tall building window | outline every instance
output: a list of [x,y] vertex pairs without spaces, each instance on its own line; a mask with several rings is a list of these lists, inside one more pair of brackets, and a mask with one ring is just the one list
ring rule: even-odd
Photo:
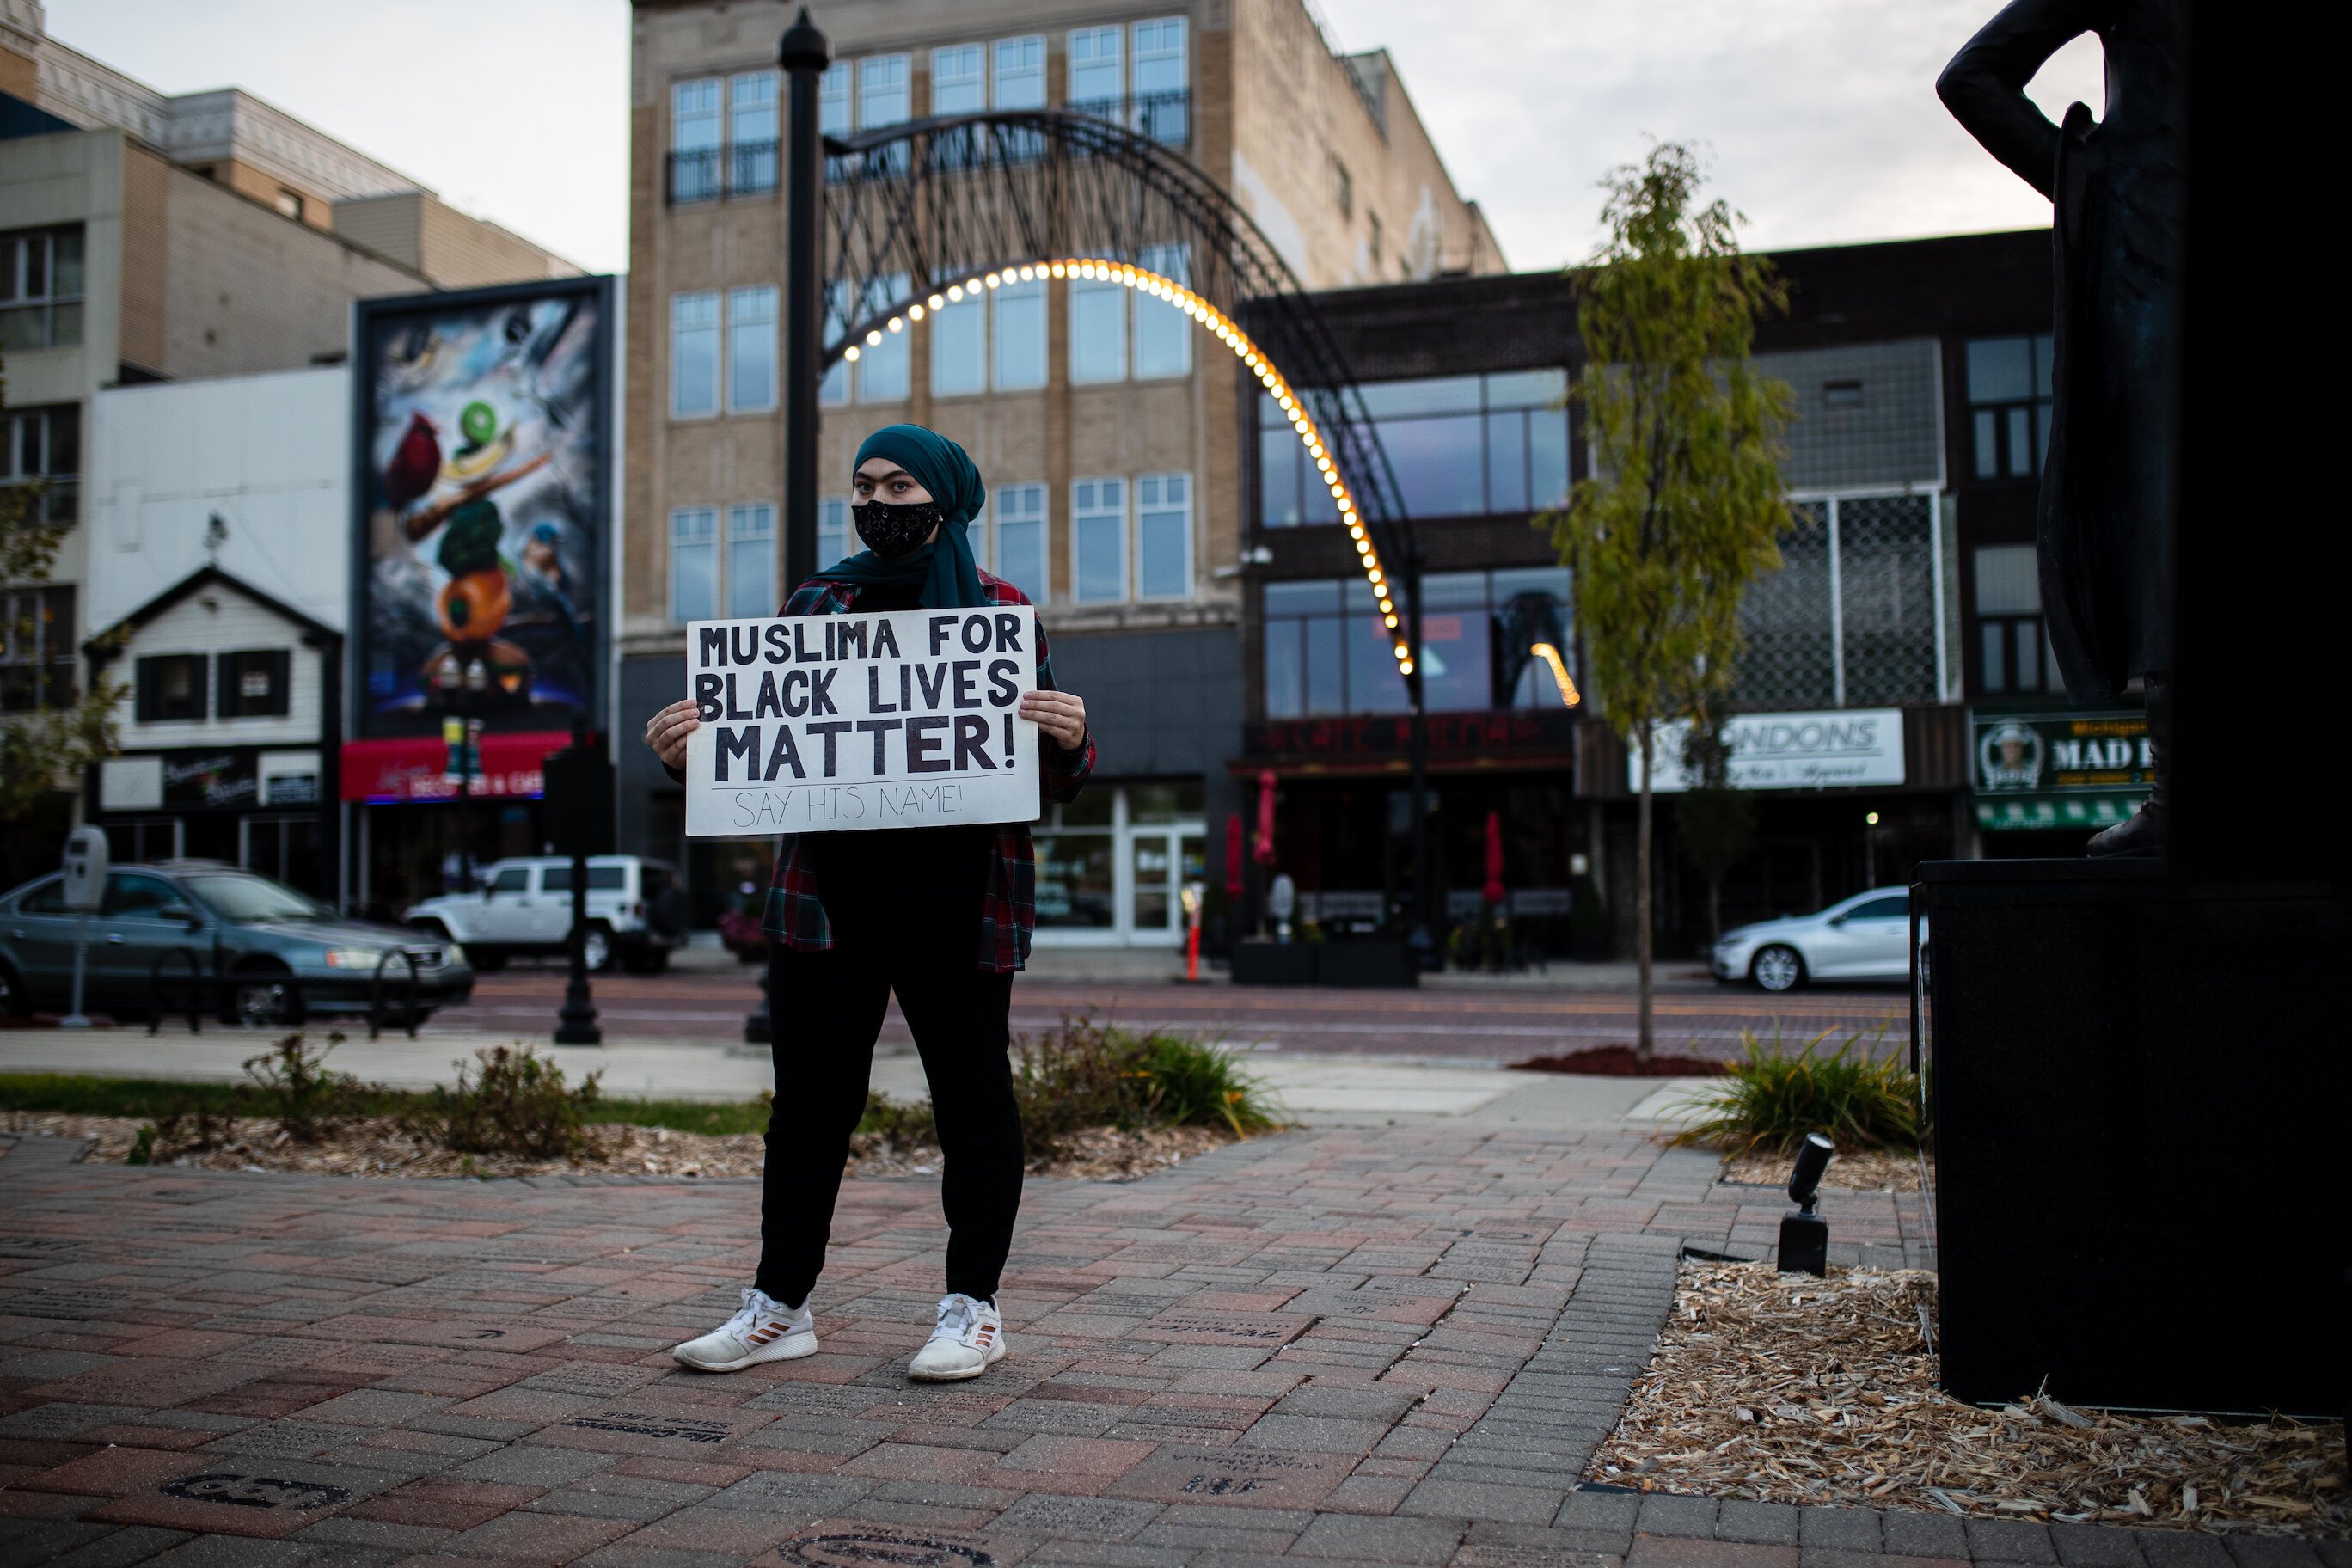
[[[856,367],[856,397],[860,403],[894,402],[907,399],[910,391],[909,333],[902,328],[898,331],[884,331],[880,343],[865,345]],[[860,317],[869,317],[884,311],[902,299],[908,287],[906,276],[900,273],[877,279]]]
[[725,584],[726,615],[730,618],[753,618],[772,616],[777,605],[775,508],[766,502],[729,507],[727,516]]
[[74,589],[68,585],[0,591],[0,711],[21,712],[68,705],[73,700],[76,668]]
[[1127,288],[1114,281],[1072,279],[1068,281],[1069,380],[1076,384],[1108,383],[1127,378]]
[[1134,23],[1132,29],[1133,59],[1132,91],[1135,100],[1135,129],[1162,144],[1183,145],[1189,142],[1189,78],[1186,18],[1175,16]]
[[1045,604],[1049,599],[1047,489],[1042,483],[1002,486],[992,494],[990,505],[993,525],[996,563],[992,571],[1022,590],[1034,603]]
[[847,135],[853,128],[851,107],[853,68],[849,61],[835,61],[821,75],[819,86],[820,132],[827,135]]
[[2030,544],[1978,547],[1973,552],[1974,601],[1978,622],[1979,689],[1985,694],[2037,693],[2050,689],[2052,680],[2035,547]]
[[718,412],[719,391],[719,296],[715,290],[674,295],[671,337],[671,413],[675,418],[706,417]]
[[[1423,578],[1423,665],[1428,705],[1434,710],[1466,711],[1568,707],[1573,686],[1568,572],[1561,567],[1429,574]],[[1268,718],[1407,710],[1407,695],[1368,584],[1352,580],[1269,584],[1265,590],[1265,701]]]
[[777,358],[778,354],[777,289],[772,286],[731,289],[728,295],[728,407],[733,413],[772,410],[777,405]]
[[983,45],[972,44],[934,48],[931,57],[931,113],[936,116],[958,115],[982,112],[987,108]]
[[980,394],[987,390],[987,309],[983,299],[969,297],[942,306],[930,316],[931,391],[937,397]]
[[[1517,514],[1564,505],[1571,475],[1565,371],[1546,370],[1367,384],[1360,389],[1395,476],[1407,513],[1417,518]],[[1286,415],[1271,399],[1260,398],[1261,526],[1278,527],[1338,521],[1327,487],[1316,480]]]
[[722,140],[720,78],[708,78],[677,82],[673,88],[670,170],[670,200],[679,202],[715,199],[721,192],[720,152]]
[[290,711],[290,648],[230,651],[218,656],[218,713],[221,718],[282,717]]
[[1047,383],[1047,330],[1044,279],[1024,282],[1008,282],[992,292],[992,314],[993,384],[998,391],[1043,388]]
[[1972,340],[1966,347],[1967,392],[1970,407],[1973,475],[1981,479],[2039,474],[2049,437],[2053,407],[2053,337],[2042,335]]
[[816,557],[820,569],[836,563],[853,552],[848,500],[843,497],[825,497],[819,500],[817,521]]
[[43,515],[52,523],[71,523],[78,516],[79,459],[79,405],[63,405],[0,415],[0,488],[38,482],[45,486],[41,502]]
[[904,54],[868,56],[857,61],[858,101],[858,129],[872,129],[900,123],[912,117],[910,56]]
[[[851,324],[851,295],[849,284],[835,281],[825,284],[824,310],[821,338],[827,344],[839,342]],[[836,358],[827,368],[820,383],[818,400],[821,405],[844,405],[851,400],[854,367],[847,360]]]
[[[992,46],[992,106],[998,110],[1043,109],[1047,105],[1045,64],[1046,48],[1045,37],[1034,35],[997,40]],[[1017,131],[1006,133],[1005,155],[1015,160],[1033,160],[1043,155],[1044,144],[1040,132]]]
[[78,345],[83,337],[83,230],[78,226],[0,235],[0,353]]
[[717,511],[712,508],[686,508],[673,510],[670,517],[670,618],[675,624],[718,618]]
[[1192,593],[1191,475],[1184,473],[1142,475],[1137,479],[1136,531],[1137,596],[1148,599],[1188,598]]
[[[1139,379],[1181,377],[1191,374],[1193,324],[1179,307],[1139,290],[1134,290],[1134,374]],[[1185,245],[1166,245],[1143,247],[1138,265],[1181,285],[1190,285],[1189,253]]]
[[1381,223],[1377,214],[1368,213],[1368,252],[1370,264],[1376,269],[1382,261],[1383,234]]
[[1081,479],[1074,483],[1072,514],[1073,598],[1080,604],[1118,602],[1127,597],[1126,542],[1129,524],[1126,480],[1118,478]]
[[305,220],[306,202],[302,194],[289,187],[279,186],[274,199],[274,207],[281,216],[299,222]]
[[1113,115],[1124,90],[1122,29],[1116,26],[1075,29],[1068,34],[1068,102],[1071,107]]
[[779,75],[772,69],[734,75],[730,83],[730,142],[729,186],[733,194],[750,195],[773,191],[779,183]]
[[1338,208],[1343,219],[1352,217],[1353,206],[1351,175],[1345,163],[1335,157],[1333,163],[1335,176],[1335,193]]

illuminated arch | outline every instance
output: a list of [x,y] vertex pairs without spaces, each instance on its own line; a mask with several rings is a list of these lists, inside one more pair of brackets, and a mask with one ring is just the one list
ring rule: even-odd
[[[1348,366],[1286,263],[1245,212],[1182,154],[1116,121],[1064,110],[939,117],[826,140],[826,271],[835,297],[867,306],[830,317],[822,364],[855,360],[868,347],[973,294],[1036,278],[1113,281],[1175,306],[1226,347],[1286,415],[1336,509],[1374,595],[1401,675],[1417,686],[1414,654],[1402,630],[1408,610],[1391,565],[1413,559],[1412,531],[1385,453]],[[1127,261],[1170,245],[1182,247],[1188,277],[1181,279]]]

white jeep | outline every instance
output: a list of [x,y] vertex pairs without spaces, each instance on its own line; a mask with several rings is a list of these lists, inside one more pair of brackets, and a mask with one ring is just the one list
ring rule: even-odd
[[[562,956],[568,952],[572,908],[572,861],[561,857],[534,857],[501,860],[482,867],[480,890],[447,894],[412,905],[403,918],[410,927],[462,942],[478,972],[499,969],[512,956]],[[600,856],[588,858],[586,961],[591,969],[605,970],[616,963],[630,973],[653,973],[666,969],[672,951],[686,940],[683,892],[673,867],[632,856]]]

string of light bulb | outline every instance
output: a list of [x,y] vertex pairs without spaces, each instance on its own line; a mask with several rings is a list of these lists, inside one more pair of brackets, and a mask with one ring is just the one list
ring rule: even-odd
[[853,342],[841,352],[844,361],[856,362],[866,347],[876,346],[948,306],[980,297],[1008,283],[1050,279],[1117,283],[1174,306],[1216,337],[1254,375],[1287,418],[1318,476],[1328,489],[1374,595],[1402,675],[1413,674],[1413,652],[1399,631],[1402,616],[1381,561],[1335,458],[1300,398],[1266,355],[1232,319],[1198,293],[1173,279],[1127,263],[1090,258],[1055,259],[986,271],[934,291],[863,333],[863,343]]

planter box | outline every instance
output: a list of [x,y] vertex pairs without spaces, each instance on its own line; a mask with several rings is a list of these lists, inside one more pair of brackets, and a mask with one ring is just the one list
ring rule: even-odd
[[1231,964],[1234,984],[1268,985],[1320,985],[1354,988],[1417,986],[1419,975],[1401,944],[1376,942],[1282,944],[1265,941],[1245,941],[1237,946]]
[[1932,1094],[1943,1384],[1956,1397],[1988,1404],[2022,1397],[2045,1385],[2054,1398],[2084,1405],[2342,1415],[2347,1393],[2343,1327],[2351,1244],[2342,1216],[2344,1119],[2352,1097],[2352,1056],[2344,1048],[2347,921],[2339,894],[2326,883],[2199,883],[2168,879],[2159,862],[2043,861],[1931,862],[1919,868],[1911,906],[1928,931],[1918,1047]]

